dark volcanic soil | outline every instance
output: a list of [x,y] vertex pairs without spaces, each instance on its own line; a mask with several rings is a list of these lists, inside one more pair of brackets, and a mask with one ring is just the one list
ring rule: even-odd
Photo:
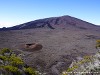
[[[40,71],[43,72],[47,72],[47,75],[60,75],[61,72],[65,70],[66,70],[73,60],[80,56],[89,55],[93,54],[97,52],[96,47],[95,49],[96,40],[100,39],[100,26],[96,26],[92,24],[81,20],[73,17],[67,16],[63,16],[61,17],[57,17],[42,19],[34,21],[33,21],[16,26],[8,28],[9,29],[0,29],[3,30],[10,30],[8,31],[0,31],[0,48],[6,48],[4,47],[10,48],[16,52],[17,53],[22,53],[24,54],[23,58],[26,63],[31,66],[36,68]],[[42,50],[36,51],[29,51],[23,50],[21,46],[25,44],[29,44],[32,43],[38,43],[42,44],[43,47]],[[29,29],[32,28],[34,29]],[[20,30],[23,29],[25,30]]]
[[[45,29],[47,28],[42,29],[38,28],[39,29],[29,29],[23,30],[5,31],[1,31],[0,34],[0,48],[5,48],[5,47],[13,49],[15,51],[19,51],[25,54],[24,59],[25,62],[29,65],[35,67],[39,70],[42,70],[48,72],[49,69],[49,72],[58,73],[55,68],[55,64],[59,70],[60,71],[61,71],[67,68],[73,59],[75,59],[76,56],[82,56],[92,54],[96,52],[97,52],[95,48],[95,44],[97,39],[100,39],[100,33],[97,31],[87,30],[75,28],[56,29]],[[39,43],[43,45],[43,49],[39,51],[35,51],[31,52],[29,51],[25,51],[20,48],[21,45],[29,43],[35,43]],[[60,65],[57,64],[61,63],[60,64]],[[64,63],[64,65],[61,64]],[[53,75],[55,74],[50,74]]]

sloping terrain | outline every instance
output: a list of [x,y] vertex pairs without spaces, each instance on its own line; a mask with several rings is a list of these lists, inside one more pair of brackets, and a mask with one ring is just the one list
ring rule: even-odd
[[[35,21],[27,23],[17,26],[15,26],[19,28],[16,30],[14,30],[12,26],[11,28],[13,29],[6,31],[0,31],[0,48],[6,48],[4,47],[10,48],[17,52],[21,52],[25,55],[23,57],[25,62],[29,65],[36,68],[41,71],[43,72],[47,72],[48,74],[46,75],[59,75],[60,72],[68,68],[68,67],[74,59],[78,56],[90,55],[95,53],[97,52],[95,48],[95,41],[98,39],[100,39],[100,27],[75,18],[68,16],[62,16],[64,17],[58,17],[52,18],[48,19],[50,18]],[[32,51],[34,52],[26,51],[25,51],[21,49],[21,45],[26,44],[28,43],[39,43],[43,45],[43,46],[42,50],[38,51]],[[43,22],[43,25],[46,25],[41,28],[36,27],[35,29],[34,26],[40,25],[40,22],[42,22]],[[44,24],[44,21],[48,22],[49,26],[46,24]],[[33,23],[36,22],[37,22],[37,24]],[[33,26],[34,29],[32,29]],[[23,29],[25,30],[20,30]],[[58,22],[57,20],[58,18]],[[32,27],[30,27],[31,25]],[[51,27],[52,25],[52,29]],[[22,29],[19,29],[20,28]]]
[[[67,16],[56,17],[52,17],[43,19],[39,19],[39,20],[32,21],[18,25],[12,27],[6,28],[1,28],[0,30],[15,30],[26,29],[41,28],[45,28],[56,29],[61,28],[59,29],[64,28],[72,27],[82,29],[93,29],[98,30],[98,26],[95,25],[85,21],[81,20],[77,18],[73,17],[67,15]],[[99,28],[100,30],[100,27]]]

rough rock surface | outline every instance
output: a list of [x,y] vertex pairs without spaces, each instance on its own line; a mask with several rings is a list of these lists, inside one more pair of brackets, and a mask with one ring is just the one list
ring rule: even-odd
[[[42,72],[46,72],[47,74],[48,75],[54,75],[59,73],[63,70],[66,70],[69,66],[71,64],[72,60],[79,56],[90,55],[96,53],[97,51],[95,47],[96,43],[96,40],[100,39],[100,26],[97,26],[87,22],[83,21],[79,19],[68,16],[64,16],[60,17],[57,17],[42,19],[34,21],[33,21],[17,26],[9,28],[12,30],[4,31],[0,31],[0,48],[6,48],[4,47],[10,48],[15,51],[21,51],[19,52],[15,52],[19,54],[20,52],[24,54],[23,59],[24,57],[24,60],[29,66],[34,67],[40,71]],[[29,46],[30,43],[33,42],[39,43],[43,45],[43,46],[42,50],[38,50],[36,51],[32,50],[32,48],[35,46],[33,45]],[[30,51],[26,51],[19,48],[20,45],[23,45],[23,48],[30,49]],[[37,49],[41,49],[40,46],[39,48],[35,48]],[[16,29],[18,30],[13,30]],[[23,29],[25,30],[20,30]],[[35,29],[32,29],[33,28]],[[53,29],[54,28],[56,29]],[[28,45],[25,45],[26,44]]]

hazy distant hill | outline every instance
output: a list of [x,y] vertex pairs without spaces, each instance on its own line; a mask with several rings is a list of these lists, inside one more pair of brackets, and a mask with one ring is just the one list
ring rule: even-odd
[[25,29],[40,28],[48,28],[52,29],[65,28],[72,27],[82,29],[98,29],[96,25],[90,23],[76,18],[69,16],[63,16],[59,17],[54,17],[42,19],[37,20],[25,23],[11,27],[7,28],[3,28],[0,30],[16,30]]
[[[81,20],[70,16],[63,16],[59,17],[54,17],[43,19],[33,21],[19,25],[12,27],[0,29],[3,30],[9,30],[7,31],[0,31],[0,48],[4,48],[5,47],[10,48],[17,52],[18,53],[22,52],[25,56],[24,57],[24,61],[29,65],[36,68],[40,71],[45,72],[47,72],[47,75],[60,75],[60,73],[68,68],[68,67],[76,57],[80,56],[89,55],[93,54],[97,52],[96,47],[95,49],[96,40],[100,39],[100,26],[97,26],[95,25]],[[31,51],[25,51],[20,48],[21,46],[25,44],[29,44],[30,43],[38,43],[42,44],[43,47],[42,50],[30,52]]]

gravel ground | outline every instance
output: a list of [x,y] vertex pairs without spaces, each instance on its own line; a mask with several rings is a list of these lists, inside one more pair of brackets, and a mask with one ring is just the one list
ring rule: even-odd
[[[1,31],[0,34],[0,48],[5,48],[5,47],[13,49],[15,51],[19,51],[25,54],[24,59],[25,62],[29,65],[35,67],[39,70],[39,69],[47,72],[48,70],[51,71],[53,71],[49,69],[55,68],[54,67],[55,65],[62,62],[67,62],[65,63],[70,64],[73,59],[77,56],[82,56],[96,53],[97,52],[95,48],[96,40],[99,39],[100,39],[100,33],[99,31],[84,29],[73,28],[57,29],[49,29],[45,28],[41,29],[42,28],[38,28],[36,29],[30,29],[22,30],[6,31]],[[30,52],[28,51],[21,50],[20,46],[23,44],[27,44],[28,43],[39,43],[43,45],[43,49],[39,51]],[[60,70],[63,70],[67,67],[65,67],[62,69],[60,67]],[[53,73],[52,75],[54,75]],[[68,68],[68,65],[67,66]]]

